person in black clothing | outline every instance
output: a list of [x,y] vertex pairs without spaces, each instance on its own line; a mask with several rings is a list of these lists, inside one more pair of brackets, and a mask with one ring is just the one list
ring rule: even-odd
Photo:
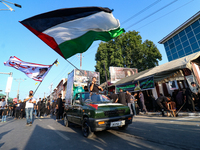
[[41,116],[41,98],[39,98],[39,100],[37,104],[37,116],[39,117],[40,114]]
[[96,82],[97,81],[96,77],[93,77],[92,80],[92,82],[90,86],[90,92],[95,92],[99,93],[99,90],[103,91],[103,88],[97,85]]
[[48,100],[47,105],[46,114],[47,116],[50,115],[50,100]]
[[25,116],[25,103],[23,101],[21,104],[21,112],[20,117],[22,120]]
[[41,104],[40,113],[40,117],[43,118],[45,113],[45,99],[42,99]]
[[118,99],[115,101],[124,105],[127,105],[126,100],[126,96],[122,89],[121,88],[118,96]]
[[21,110],[22,106],[21,108],[22,104],[21,106],[21,100],[19,100],[19,102],[15,104],[16,108],[15,106],[15,119],[19,119],[20,114]]
[[56,121],[59,121],[60,120],[60,116],[62,116],[62,105],[63,107],[62,98],[61,99],[62,95],[63,94],[59,94],[59,98],[57,99],[56,106]]
[[119,95],[115,94],[115,90],[113,90],[113,92],[110,96],[111,99],[113,99],[114,104],[117,100],[118,102],[118,96]]
[[161,110],[162,114],[162,116],[166,116],[164,115],[164,111],[166,111],[167,110],[166,105],[167,107],[167,102],[171,100],[171,98],[169,97],[161,96],[159,97],[158,97],[156,101]]
[[[186,105],[187,111],[191,111],[194,112],[195,110],[194,99],[195,101],[194,96],[195,92],[194,94],[189,87],[187,88],[186,89],[185,93]],[[197,85],[193,82],[191,82],[192,87],[195,88],[196,86]]]

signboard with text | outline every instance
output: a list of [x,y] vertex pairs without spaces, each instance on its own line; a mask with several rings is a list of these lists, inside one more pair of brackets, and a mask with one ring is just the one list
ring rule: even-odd
[[119,92],[119,89],[123,89],[123,91],[127,91],[131,92],[135,91],[146,90],[153,89],[154,87],[154,79],[152,75],[151,77],[143,79],[142,79],[135,81],[130,82],[119,85],[116,86],[117,92]]

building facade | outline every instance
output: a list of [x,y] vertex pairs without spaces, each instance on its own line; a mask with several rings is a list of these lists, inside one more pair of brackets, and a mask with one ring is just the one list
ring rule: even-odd
[[200,11],[197,13],[181,25],[165,37],[157,43],[164,44],[165,49],[168,59],[168,61],[170,61],[186,56],[196,52],[200,51]]

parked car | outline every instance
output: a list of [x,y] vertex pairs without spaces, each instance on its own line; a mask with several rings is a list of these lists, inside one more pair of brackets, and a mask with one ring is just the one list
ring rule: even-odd
[[76,94],[70,105],[65,105],[64,118],[64,125],[68,127],[70,122],[82,126],[82,130],[83,136],[87,137],[89,138],[93,136],[94,132],[109,129],[116,127],[120,129],[125,129],[129,126],[128,125],[132,123],[132,119],[133,115],[131,113],[130,115],[130,110],[127,106],[117,103],[112,103],[110,99],[104,95],[95,93],[83,92],[84,93],[80,93]]

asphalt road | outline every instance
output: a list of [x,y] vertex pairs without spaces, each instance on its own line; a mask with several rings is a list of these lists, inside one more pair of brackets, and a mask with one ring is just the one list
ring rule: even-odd
[[54,118],[49,117],[43,118],[36,118],[34,121],[32,126],[26,126],[26,119],[19,120],[15,120],[9,116],[6,123],[0,123],[0,149],[5,150],[62,150],[67,149],[80,150],[84,149],[91,150],[95,149],[100,150],[107,149],[111,150],[112,149],[116,150],[120,149],[127,150],[131,149],[132,150],[142,149],[146,150],[150,149],[155,150],[175,150],[179,149],[188,150],[200,150],[200,116],[186,117],[179,117],[175,118],[169,117],[140,116],[139,116],[137,116],[133,119],[133,123],[128,127],[126,131],[121,131],[116,128],[116,129],[99,132],[96,132],[94,138],[88,139],[82,136],[81,129],[78,125],[72,125],[69,127],[64,127],[63,122],[64,121],[56,122]]

